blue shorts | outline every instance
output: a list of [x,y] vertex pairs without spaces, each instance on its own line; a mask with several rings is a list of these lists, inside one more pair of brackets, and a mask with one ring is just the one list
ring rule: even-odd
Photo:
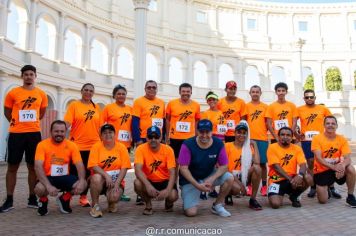
[[[184,210],[197,206],[200,200],[200,194],[201,192],[191,184],[190,183],[182,186],[180,186],[181,190],[181,195],[183,202],[183,206]],[[220,186],[224,184],[229,178],[233,178],[233,175],[229,172],[227,172],[215,180],[216,181],[212,184],[215,186]],[[216,173],[214,171],[212,174]]]
[[267,154],[266,156],[268,147],[268,141],[256,140],[254,140],[256,143],[260,157],[260,163],[262,164],[266,164],[267,162]]
[[301,144],[304,154],[306,159],[310,159],[314,158],[314,154],[311,150],[311,141],[302,141]]

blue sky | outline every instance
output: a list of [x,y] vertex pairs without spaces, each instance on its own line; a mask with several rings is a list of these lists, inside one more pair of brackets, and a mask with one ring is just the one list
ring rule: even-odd
[[352,2],[356,2],[356,0],[259,0],[257,1],[271,2],[275,2],[292,3],[335,3]]

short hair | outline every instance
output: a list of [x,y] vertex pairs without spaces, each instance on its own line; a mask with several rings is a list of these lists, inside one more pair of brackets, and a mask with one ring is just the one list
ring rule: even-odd
[[315,91],[311,89],[307,89],[304,91],[304,95],[307,93],[313,93],[315,96]]
[[123,86],[119,84],[115,86],[112,93],[113,98],[115,98],[115,96],[118,90],[120,90],[120,89],[125,91],[127,95],[127,89]]
[[280,136],[281,131],[284,130],[289,130],[291,133],[293,137],[293,131],[290,127],[284,126],[286,127],[282,127],[282,128],[278,130],[278,136]]
[[326,120],[327,119],[334,119],[336,123],[337,124],[338,124],[337,119],[335,116],[331,115],[330,116],[326,116],[324,119],[324,122],[323,122],[325,126]]
[[145,89],[148,83],[155,83],[156,85],[157,86],[158,86],[156,81],[152,80],[147,80],[145,84]]
[[66,130],[67,130],[67,124],[62,120],[56,120],[52,122],[50,127],[50,131],[52,131],[54,126],[54,125],[58,124],[59,125],[64,125]]
[[26,65],[22,67],[21,70],[21,77],[24,73],[24,72],[29,70],[34,72],[36,75],[36,67],[32,65]]
[[287,84],[283,82],[280,82],[276,84],[274,88],[274,89],[276,92],[278,88],[284,88],[287,92],[288,90],[288,85]]
[[180,92],[182,88],[190,88],[192,91],[192,85],[188,83],[182,83],[179,87],[179,92]]
[[252,87],[251,85],[250,92],[253,88],[257,88],[261,91],[262,91],[261,87],[257,85],[253,85]]

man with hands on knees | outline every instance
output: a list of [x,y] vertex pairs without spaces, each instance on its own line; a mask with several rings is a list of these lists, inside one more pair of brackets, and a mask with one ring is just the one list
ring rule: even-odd
[[[87,185],[85,178],[85,169],[80,154],[79,150],[75,144],[67,139],[64,138],[67,130],[66,123],[60,120],[56,120],[51,125],[50,131],[51,133],[51,137],[40,142],[37,147],[35,157],[35,170],[39,181],[35,187],[35,192],[39,198],[39,202],[38,215],[43,216],[48,214],[47,205],[48,207],[48,195],[56,197],[61,190],[64,193],[56,199],[61,212],[66,214],[73,212],[70,206],[71,194],[78,195],[84,191]],[[79,180],[77,176],[69,175],[69,165],[72,161],[77,169]]]
[[178,191],[175,183],[176,179],[176,166],[174,152],[170,146],[161,143],[162,136],[159,127],[155,126],[152,126],[147,129],[147,142],[137,147],[135,154],[135,172],[136,178],[134,182],[134,188],[136,193],[142,197],[145,203],[145,208],[143,212],[144,215],[152,215],[153,213],[151,200],[154,199],[161,200],[165,200],[165,211],[169,212],[173,211],[173,204],[178,198]]

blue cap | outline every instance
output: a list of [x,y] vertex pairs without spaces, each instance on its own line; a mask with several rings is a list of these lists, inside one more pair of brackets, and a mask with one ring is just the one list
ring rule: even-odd
[[213,130],[213,126],[211,121],[207,119],[203,119],[199,121],[197,127],[198,130],[201,131],[211,131]]
[[248,131],[248,126],[244,123],[240,123],[235,127],[235,131],[243,129],[247,131]]
[[161,132],[159,128],[156,126],[152,126],[148,128],[147,131],[147,136],[152,136],[150,135],[155,134],[159,136],[159,137],[161,136]]

